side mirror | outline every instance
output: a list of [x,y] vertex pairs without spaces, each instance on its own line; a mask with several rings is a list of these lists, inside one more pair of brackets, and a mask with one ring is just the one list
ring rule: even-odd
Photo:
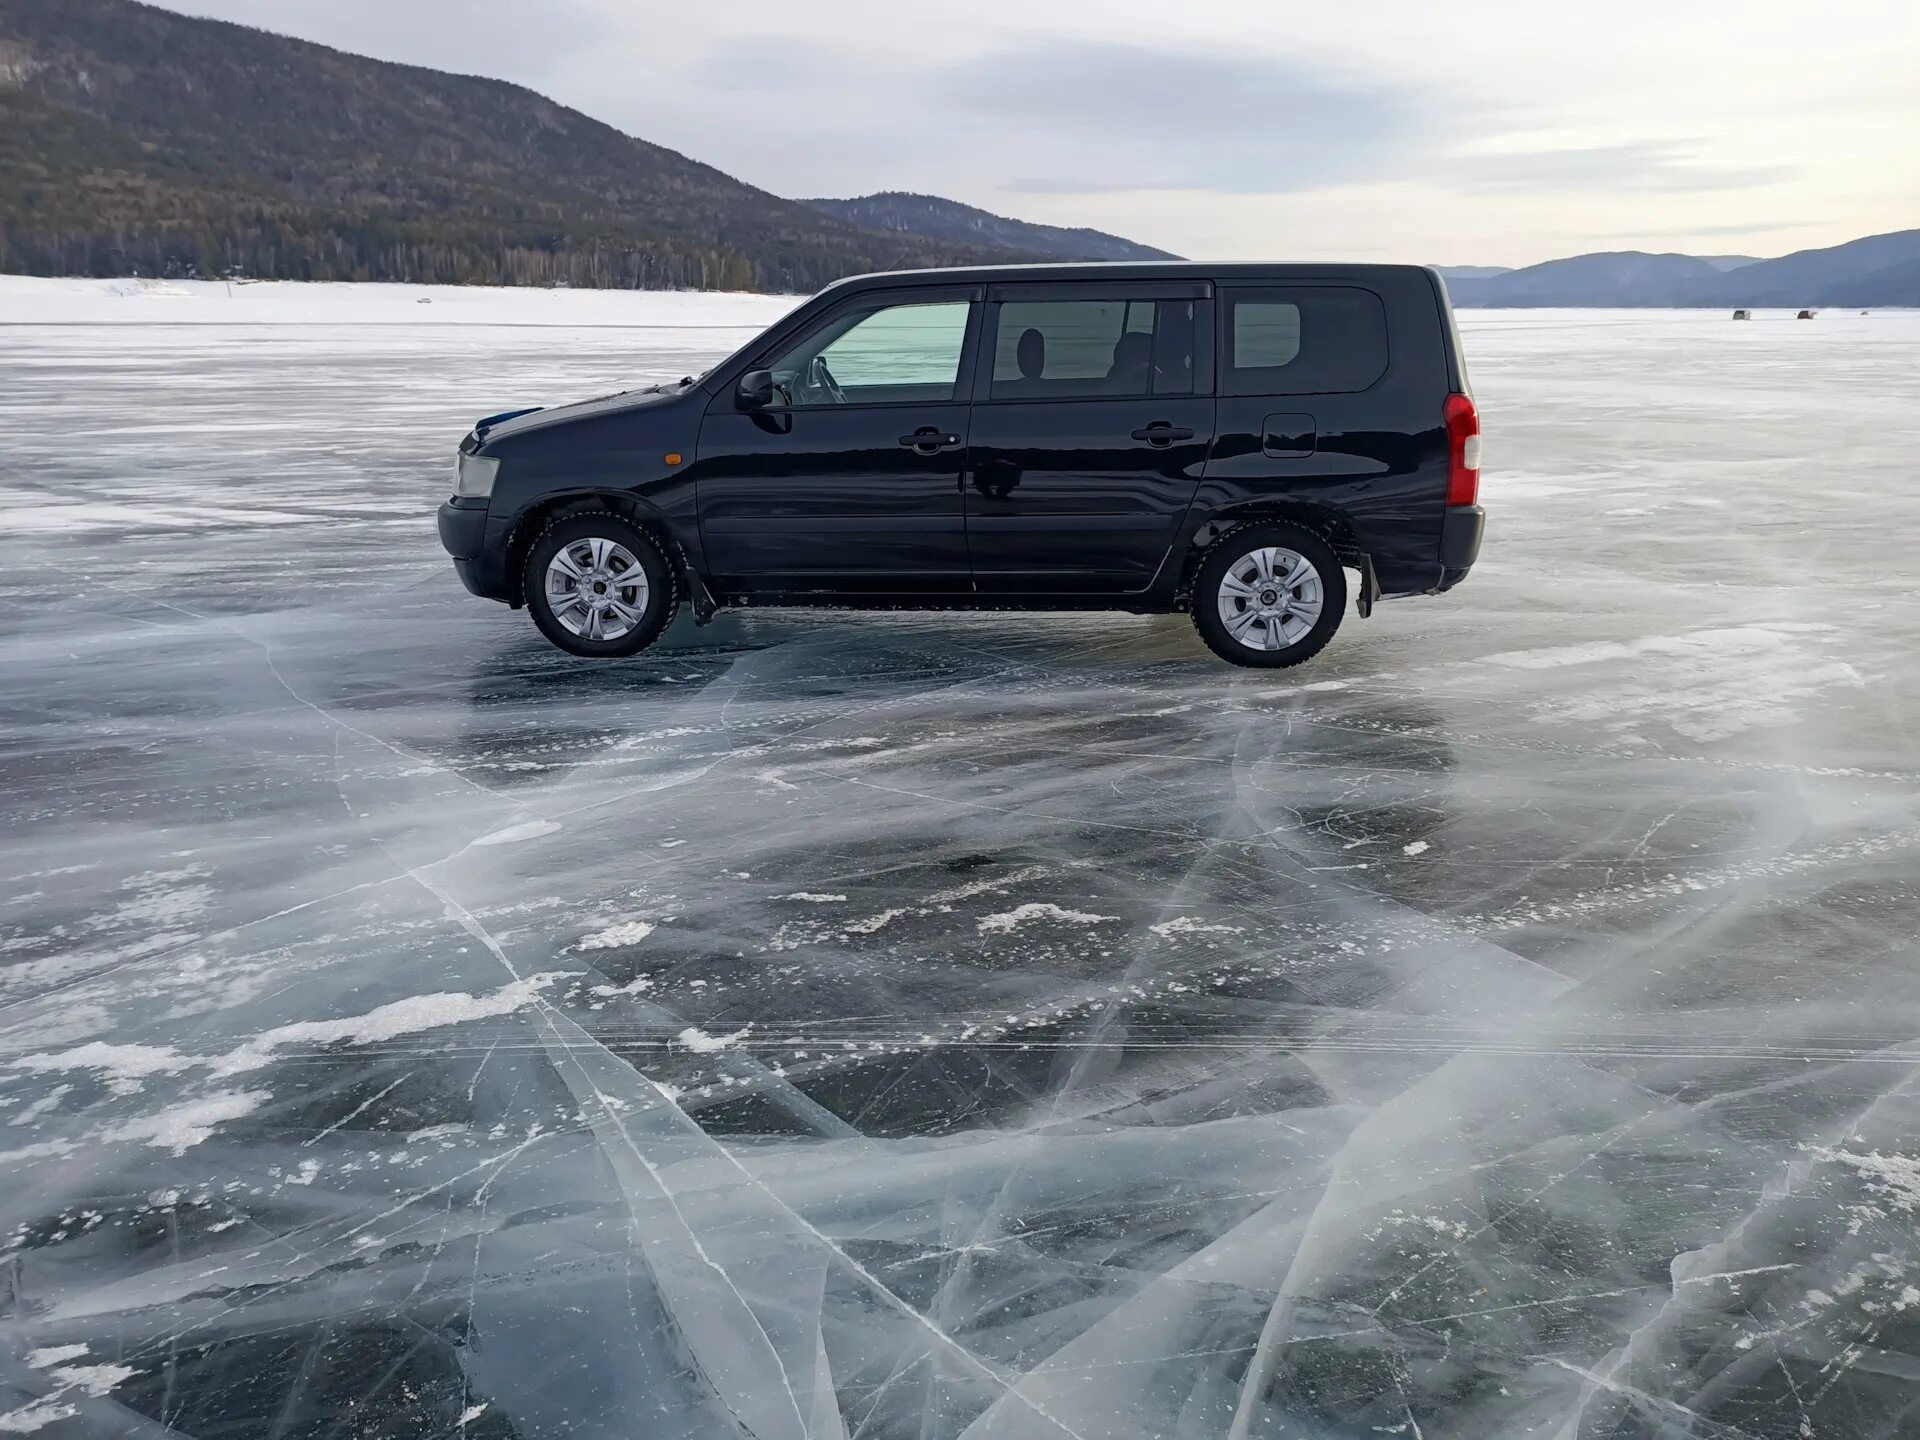
[[742,410],[760,410],[768,408],[773,404],[774,396],[773,376],[767,369],[755,369],[747,372],[740,377],[736,392],[736,402]]

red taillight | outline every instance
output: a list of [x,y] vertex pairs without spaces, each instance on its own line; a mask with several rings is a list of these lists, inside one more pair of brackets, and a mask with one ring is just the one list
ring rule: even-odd
[[1449,472],[1446,502],[1448,506],[1473,505],[1477,500],[1480,458],[1480,436],[1477,412],[1472,399],[1465,394],[1455,393],[1447,397],[1444,409],[1444,420],[1448,443]]

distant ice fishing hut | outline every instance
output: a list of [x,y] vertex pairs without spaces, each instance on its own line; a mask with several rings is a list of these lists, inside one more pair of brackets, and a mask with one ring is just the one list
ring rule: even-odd
[[1750,320],[1750,311],[1746,309],[1737,309],[1732,312],[1731,318],[1736,321],[1743,321]]

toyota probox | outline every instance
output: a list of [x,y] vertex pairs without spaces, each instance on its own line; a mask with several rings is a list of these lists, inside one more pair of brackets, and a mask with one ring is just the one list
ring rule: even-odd
[[1444,592],[1464,578],[1480,549],[1479,424],[1443,281],[1433,270],[1410,266],[1166,264],[1040,266],[879,274],[833,284],[698,379],[482,420],[460,445],[454,494],[439,510],[440,536],[468,590],[527,610],[550,641],[578,656],[629,656],[655,640],[684,600],[701,623],[723,606],[856,605],[1189,611],[1205,644],[1232,663],[1279,668],[1311,658],[1333,636],[1351,591],[1363,617],[1379,597]]

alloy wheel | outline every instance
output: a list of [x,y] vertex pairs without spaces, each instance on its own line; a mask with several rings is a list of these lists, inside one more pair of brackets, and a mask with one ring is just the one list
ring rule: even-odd
[[1271,546],[1250,550],[1229,565],[1218,586],[1217,605],[1222,623],[1235,641],[1253,650],[1276,651],[1301,642],[1320,620],[1326,592],[1319,571],[1305,556],[1285,547]]
[[583,537],[561,546],[548,563],[544,578],[545,598],[555,621],[572,634],[590,641],[620,640],[642,622],[649,600],[649,584],[643,567],[633,553],[619,542],[600,537]]

